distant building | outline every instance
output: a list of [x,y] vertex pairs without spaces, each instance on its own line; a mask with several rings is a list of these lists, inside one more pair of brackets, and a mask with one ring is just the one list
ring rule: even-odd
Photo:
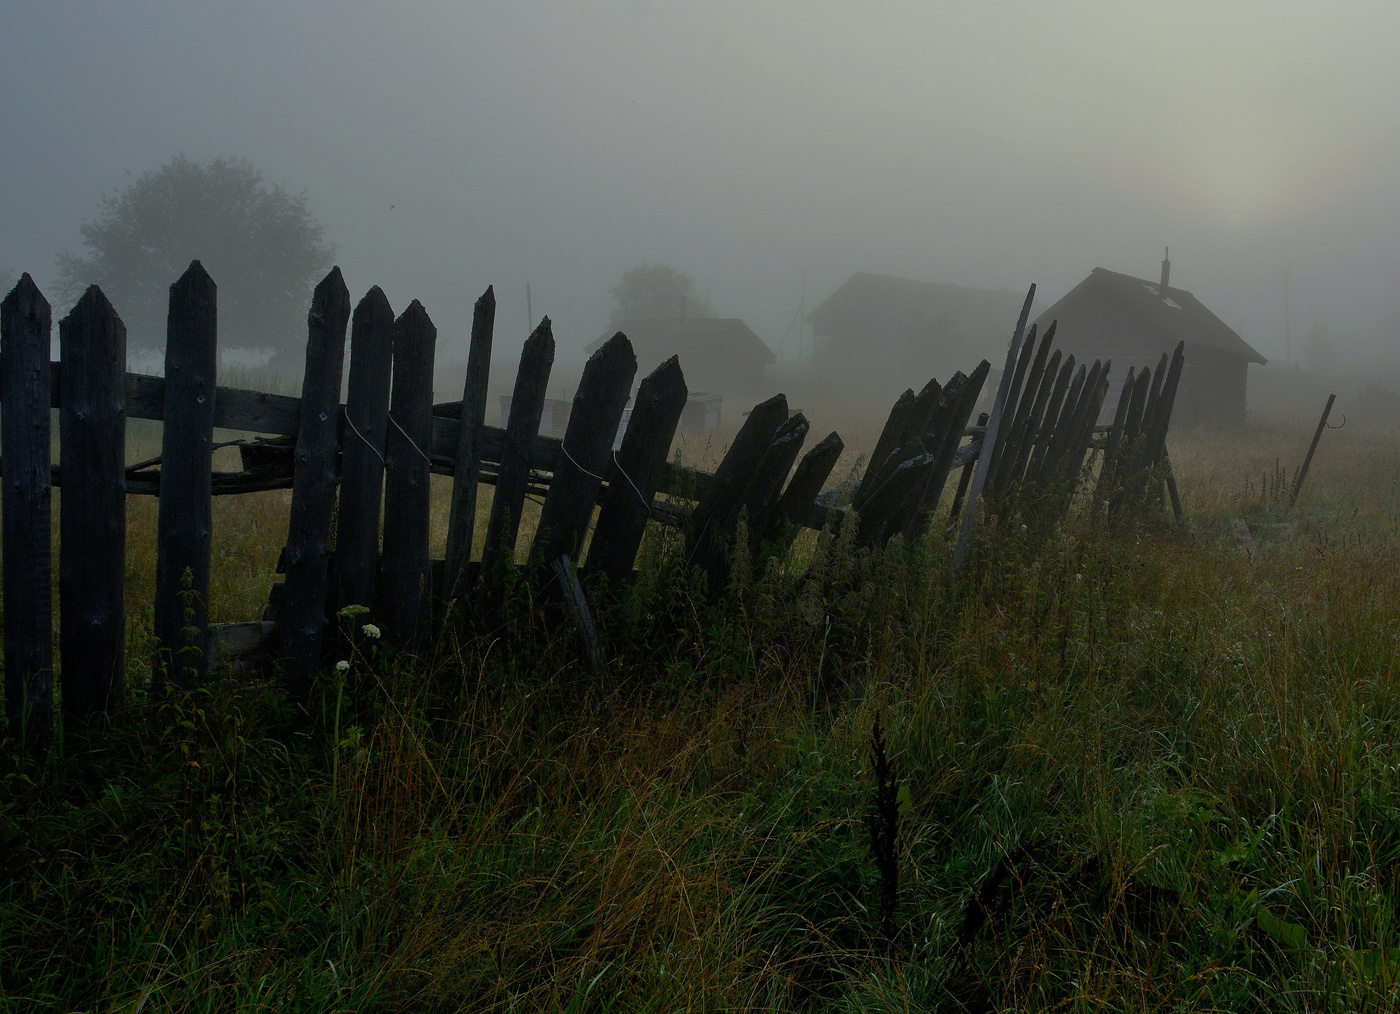
[[853,275],[805,317],[813,332],[813,365],[834,372],[867,373],[897,371],[910,374],[909,384],[917,388],[931,376],[946,376],[959,369],[969,372],[982,357],[996,359],[1010,340],[1024,297],[1009,290],[986,290],[860,272]]
[[[739,318],[679,318],[662,320],[640,319],[626,321],[618,328],[631,342],[638,364],[638,381],[671,356],[678,355],[687,386],[693,399],[702,392],[725,397],[740,398],[764,394],[766,388],[765,370],[775,362],[774,352]],[[615,332],[610,331],[586,348],[590,354]]]
[[1035,319],[1042,331],[1053,320],[1058,320],[1056,345],[1081,362],[1112,358],[1112,389],[1105,408],[1116,406],[1117,393],[1129,367],[1155,369],[1162,353],[1171,351],[1179,341],[1185,341],[1185,359],[1173,415],[1173,424],[1220,426],[1238,425],[1244,421],[1248,364],[1264,364],[1268,361],[1186,290],[1169,287],[1170,261],[1164,258],[1160,281],[1153,282],[1096,267],[1083,281]]

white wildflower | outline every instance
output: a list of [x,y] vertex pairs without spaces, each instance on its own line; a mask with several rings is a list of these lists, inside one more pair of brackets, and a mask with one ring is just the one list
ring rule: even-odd
[[350,662],[347,660],[341,660],[336,663],[335,668],[337,672],[347,672],[350,668]]
[[366,614],[371,611],[367,606],[356,604],[352,604],[346,606],[340,610],[337,615],[343,619],[352,620],[362,615]]
[[381,631],[379,627],[373,624],[364,624],[361,629],[363,635],[371,639],[379,639],[381,636]]

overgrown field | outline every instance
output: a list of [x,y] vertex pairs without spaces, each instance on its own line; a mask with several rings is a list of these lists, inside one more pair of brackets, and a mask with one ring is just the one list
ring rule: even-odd
[[[1299,509],[1289,514],[1277,491],[1306,450],[1306,433],[1255,428],[1229,443],[1186,436],[1170,444],[1188,515],[1184,529],[1155,516],[1116,531],[1080,516],[1047,533],[1000,518],[965,570],[952,574],[941,528],[920,544],[859,556],[842,534],[804,538],[787,566],[741,560],[722,595],[698,587],[662,530],[644,546],[639,583],[622,595],[591,589],[620,692],[602,697],[574,630],[525,578],[497,613],[467,609],[458,631],[411,656],[341,620],[345,673],[326,672],[308,706],[227,675],[189,700],[141,700],[102,729],[70,730],[42,764],[0,750],[0,993],[10,1011],[1219,1010],[1394,1010],[1400,988],[1400,443],[1347,429],[1326,435]],[[219,501],[216,512],[214,619],[256,617],[285,531],[286,504],[278,492]],[[898,785],[898,884],[892,934],[880,925],[881,876],[871,854],[872,725],[880,716]],[[154,557],[154,503],[133,501],[131,515],[132,684],[142,685]],[[1255,525],[1251,544],[1238,541],[1234,517]]]

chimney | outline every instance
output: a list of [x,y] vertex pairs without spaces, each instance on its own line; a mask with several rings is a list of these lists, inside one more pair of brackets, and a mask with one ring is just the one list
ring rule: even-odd
[[1160,287],[1163,297],[1167,292],[1169,281],[1171,263],[1169,259],[1169,246],[1164,255],[1161,268],[1161,274]]

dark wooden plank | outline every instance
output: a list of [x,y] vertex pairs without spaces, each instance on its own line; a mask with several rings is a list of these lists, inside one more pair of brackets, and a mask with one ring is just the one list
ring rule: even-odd
[[308,333],[301,401],[300,427],[295,446],[295,463],[286,551],[286,602],[282,611],[282,662],[295,690],[305,691],[322,660],[322,640],[327,618],[332,517],[335,502],[339,420],[339,399],[343,370],[346,333],[351,311],[350,297],[339,268],[335,268],[317,285],[308,317]]
[[489,286],[475,304],[455,453],[455,470],[446,547],[443,597],[450,602],[457,597],[463,571],[471,557],[476,519],[483,436],[496,305],[494,289]]
[[781,494],[810,428],[810,424],[801,412],[796,412],[780,425],[739,500],[735,518],[736,525],[738,511],[745,511],[749,553],[757,553],[769,536]]
[[1009,391],[1005,408],[1006,414],[1001,423],[989,467],[985,495],[994,498],[999,487],[999,474],[1002,469],[1002,462],[1011,441],[1015,439],[1016,418],[1020,408],[1023,387],[1030,386],[1028,373],[1031,363],[1036,356],[1037,325],[1031,324],[1026,334]]
[[1004,435],[999,442],[1001,447],[991,475],[989,495],[999,501],[1015,480],[1014,471],[1015,462],[1027,426],[1031,408],[1040,390],[1054,330],[1054,322],[1040,338],[1038,347],[1033,349],[1034,340],[1029,333],[1023,357],[1034,351],[1034,357],[1024,379],[1020,395],[1004,424]]
[[380,536],[380,523],[393,357],[394,313],[381,287],[373,286],[355,307],[351,324],[349,381],[341,443],[343,449],[333,568],[336,608],[353,604],[374,606]]
[[45,744],[53,731],[53,702],[51,516],[51,381],[50,374],[51,308],[27,272],[0,305],[0,442],[4,451],[3,515],[3,566],[5,698],[10,735],[19,743]]
[[907,515],[906,510],[911,500],[917,497],[924,487],[937,459],[935,454],[924,451],[907,457],[872,494],[867,501],[865,511],[860,514],[856,542],[858,546],[884,545],[893,534],[904,529]]
[[866,475],[853,500],[853,504],[857,510],[888,480],[903,461],[922,452],[921,442],[928,436],[929,427],[937,413],[943,390],[939,382],[935,379],[930,381],[903,413],[902,424],[897,441],[878,467],[873,463],[867,470]]
[[1111,363],[1100,363],[1097,359],[1090,370],[1080,395],[1080,405],[1071,419],[1065,445],[1058,467],[1063,486],[1061,504],[1067,510],[1071,499],[1079,487],[1085,457],[1103,401],[1108,389],[1107,372]]
[[1099,477],[1095,487],[1095,505],[1099,503],[1112,491],[1122,437],[1128,410],[1136,381],[1134,368],[1129,368],[1122,387],[1115,412],[1115,417],[1104,438],[1104,448],[1100,466]]
[[[214,427],[284,436],[295,436],[299,430],[300,401],[297,397],[219,386],[215,390]],[[163,420],[165,403],[164,378],[126,372],[124,382],[126,397],[125,414],[130,419]],[[55,361],[51,366],[51,406],[56,409],[61,407],[61,363]]]
[[1071,354],[1062,363],[1049,400],[1039,423],[1036,440],[1023,477],[1024,482],[1040,484],[1043,466],[1056,437],[1056,430],[1064,405],[1076,364],[1075,357]]
[[1110,388],[1109,374],[1111,369],[1111,359],[1104,362],[1093,379],[1092,389],[1086,397],[1086,406],[1077,423],[1077,436],[1068,453],[1066,467],[1068,474],[1077,477],[1081,475],[1086,457],[1090,448],[1104,401]]
[[[951,380],[940,405],[940,415],[937,424],[942,431],[941,438],[936,433],[934,442],[925,441],[930,451],[936,454],[935,463],[917,499],[912,505],[905,528],[906,538],[916,537],[938,505],[967,427],[967,423],[978,399],[990,368],[989,362],[983,359],[970,376],[963,378],[960,372]],[[980,445],[980,433],[974,436],[973,442]]]
[[431,435],[432,390],[436,329],[421,303],[415,299],[393,324],[393,374],[391,400],[386,437],[386,467],[383,546],[377,590],[378,610],[392,636],[402,645],[413,644],[423,628],[429,597],[430,462],[425,452]]
[[1007,354],[1006,364],[986,427],[972,483],[967,495],[967,502],[957,545],[954,552],[953,565],[959,567],[965,559],[970,546],[972,530],[976,522],[978,502],[990,474],[1003,416],[1010,392],[1013,367],[1017,363],[1036,286],[1032,283],[1025,299]]
[[[691,527],[687,539],[688,560],[715,578],[724,568],[731,543],[732,531],[726,531],[725,526],[735,515],[738,503],[754,470],[766,452],[778,428],[789,417],[785,395],[779,394],[753,407],[716,471],[710,487],[698,501],[691,518]],[[718,587],[712,583],[711,591],[719,591]]]
[[1134,486],[1136,465],[1142,442],[1141,424],[1152,380],[1150,368],[1145,368],[1137,375],[1132,392],[1124,425],[1115,471],[1110,513],[1118,513],[1128,506],[1128,499]]
[[620,332],[605,342],[587,361],[576,392],[559,459],[542,511],[532,552],[549,563],[564,555],[576,560],[594,510],[638,365],[629,340]]
[[806,453],[798,464],[797,468],[778,501],[769,526],[767,537],[773,542],[775,552],[782,553],[791,544],[795,526],[803,524],[803,520],[811,513],[816,496],[820,493],[844,449],[844,442],[834,430]]
[[1072,422],[1080,408],[1081,396],[1085,389],[1088,370],[1085,364],[1080,364],[1072,380],[1046,445],[1046,452],[1036,479],[1037,484],[1048,489],[1056,479],[1060,465],[1069,444],[1073,439]]
[[936,413],[943,391],[942,387],[936,378],[931,378],[916,397],[905,426],[898,442],[903,443],[909,440],[924,437]]
[[1058,375],[1060,350],[1054,350],[1054,355],[1048,355],[1057,329],[1057,321],[1052,321],[1045,333],[1026,384],[1011,435],[1004,451],[1003,463],[998,465],[996,475],[996,494],[1001,497],[1022,478],[1033,441],[1051,390]]
[[[1032,466],[1044,435],[1048,432],[1045,426],[1055,388],[1060,383],[1062,350],[1056,349],[1051,356],[1042,375],[1041,382],[1030,411],[1022,437],[1011,464],[1011,470],[1017,484],[1022,484],[1033,473]],[[1068,388],[1068,377],[1060,390],[1061,396]],[[1058,404],[1054,410],[1058,412]]]
[[622,443],[606,473],[609,479],[587,558],[587,573],[604,573],[613,587],[629,578],[636,553],[641,542],[655,494],[669,476],[666,459],[689,393],[677,357],[673,355],[645,378],[640,385]]
[[72,509],[60,512],[60,656],[62,660],[64,716],[82,720],[93,714],[109,711],[124,698],[126,625],[125,602],[126,513],[125,480],[125,401],[126,328],[99,287],[91,286],[59,326],[61,355],[64,364],[60,429],[63,497]]
[[[980,454],[980,439],[974,439],[979,454],[970,457],[961,464],[962,470],[950,509],[949,518],[950,524],[957,521],[964,502],[976,464],[976,459]],[[989,413],[980,413],[978,423],[979,427],[985,427],[989,417]]]
[[912,389],[906,389],[898,398],[892,407],[884,427],[871,454],[864,473],[853,498],[853,504],[860,505],[876,485],[889,456],[900,444],[916,401],[916,397]]
[[207,621],[209,605],[212,520],[212,449],[217,361],[217,286],[196,260],[170,289],[165,372],[154,628],[158,653],[154,676],[156,688],[167,682],[182,690],[191,689],[207,658]]
[[1184,341],[1180,341],[1174,350],[1158,400],[1155,412],[1149,459],[1150,466],[1155,467],[1165,454],[1165,444],[1180,378],[1184,367]]
[[512,563],[531,467],[531,454],[540,421],[555,349],[549,317],[544,317],[524,344],[513,392],[510,414],[504,431],[497,483],[482,556],[482,574],[490,581],[498,556],[505,565]]

